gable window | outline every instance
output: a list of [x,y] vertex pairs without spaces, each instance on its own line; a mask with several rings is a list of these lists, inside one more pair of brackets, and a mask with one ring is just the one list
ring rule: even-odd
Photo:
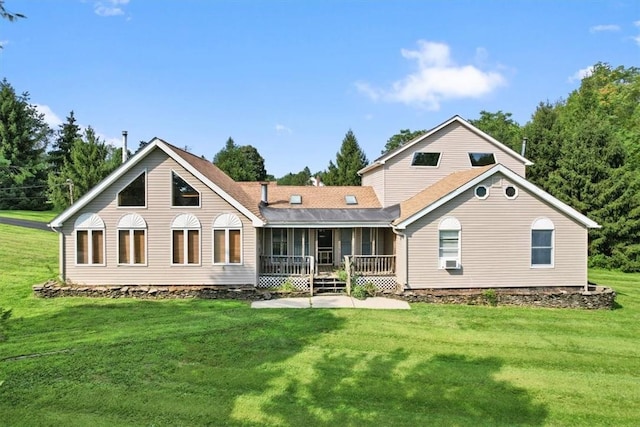
[[129,214],[122,217],[118,224],[118,264],[123,265],[146,265],[146,233],[147,225],[145,221],[140,215],[134,214]]
[[79,216],[75,222],[74,226],[76,239],[76,264],[81,265],[105,265],[104,255],[105,249],[104,233],[105,227],[103,220],[98,215],[91,213],[86,213]]
[[477,166],[485,166],[490,165],[496,163],[494,153],[469,153],[470,162],[472,166],[476,167]]
[[489,196],[489,192],[488,187],[484,186],[485,185],[480,185],[475,188],[475,196],[479,199],[483,200],[487,198]]
[[413,156],[412,162],[412,166],[424,166],[437,167],[442,153],[436,152],[416,152]]
[[531,267],[553,267],[554,261],[554,224],[549,218],[540,218],[533,222],[531,233]]
[[146,207],[146,170],[128,184],[125,188],[118,193],[118,207]]
[[508,199],[513,199],[517,198],[518,194],[518,190],[515,186],[511,185],[508,185],[504,190],[505,197]]
[[172,264],[177,265],[196,265],[200,264],[200,231],[201,227],[200,222],[194,215],[188,214],[181,214],[174,219],[171,226],[172,236]]
[[242,222],[236,215],[227,213],[217,217],[213,225],[213,264],[242,264]]
[[200,207],[200,193],[174,171],[172,171],[172,207]]
[[451,217],[447,217],[440,222],[439,227],[439,267],[443,269],[459,269],[461,262],[461,247],[460,243],[461,227],[459,221],[455,218]]

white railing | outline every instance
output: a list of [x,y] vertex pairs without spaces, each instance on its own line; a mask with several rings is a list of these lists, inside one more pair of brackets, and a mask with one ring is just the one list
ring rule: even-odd
[[310,256],[260,256],[260,274],[263,275],[290,276],[301,276],[312,275],[314,271],[314,258]]
[[349,258],[349,262],[353,272],[358,275],[390,275],[395,274],[395,255],[354,255],[347,257]]

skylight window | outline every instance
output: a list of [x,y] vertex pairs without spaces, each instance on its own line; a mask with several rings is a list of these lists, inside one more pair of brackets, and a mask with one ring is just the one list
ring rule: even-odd
[[300,195],[295,195],[295,194],[290,196],[290,204],[301,204],[302,202],[302,196]]
[[345,197],[345,201],[347,205],[357,205],[358,203],[355,195],[346,195]]

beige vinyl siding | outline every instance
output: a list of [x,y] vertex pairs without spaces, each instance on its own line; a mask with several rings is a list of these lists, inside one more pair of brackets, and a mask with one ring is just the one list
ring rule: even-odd
[[378,199],[383,206],[388,206],[384,202],[385,194],[384,181],[385,175],[385,171],[383,165],[382,167],[378,167],[367,173],[362,176],[362,186],[368,186],[372,187]]
[[[78,214],[68,219],[63,228],[64,235],[66,278],[74,283],[92,285],[231,285],[256,284],[256,232],[250,220],[184,169],[160,150],[156,149],[138,164],[93,200]],[[83,212],[97,213],[105,223],[105,266],[76,266],[75,261],[75,237],[73,228],[76,218]],[[120,217],[130,213],[136,213],[143,217],[147,224],[147,266],[118,265],[117,226]],[[213,222],[217,216],[224,213],[234,213],[242,222],[242,265],[212,265]],[[201,246],[199,250],[199,265],[171,265],[172,255],[172,234],[171,223],[176,216],[184,213],[196,215],[201,224]],[[147,208],[117,208],[117,193],[145,169],[147,170]],[[171,207],[171,170],[175,171],[201,194],[201,207]]]
[[[410,236],[408,254],[408,283],[410,288],[463,288],[486,287],[553,286],[581,286],[587,283],[587,229],[521,188],[515,200],[506,199],[501,187],[490,187],[490,195],[484,200],[477,199],[471,189],[407,227],[406,234]],[[461,270],[445,270],[439,268],[438,237],[438,227],[440,220],[450,216],[455,217],[461,224],[460,242],[461,246]],[[531,225],[539,217],[548,217],[554,224],[554,266],[550,268],[531,268]],[[503,178],[502,185],[509,184]],[[399,254],[399,266],[402,261]],[[492,181],[484,183],[489,186]]]
[[[525,165],[506,151],[499,150],[497,146],[487,141],[458,123],[453,123],[390,159],[381,167],[374,169],[371,173],[376,175],[376,179],[367,177],[366,182],[374,182],[378,186],[382,185],[382,190],[375,190],[381,202],[384,207],[398,203],[413,196],[422,190],[454,172],[471,168],[468,152],[490,152],[494,154],[496,162],[502,164],[521,176],[525,177]],[[411,166],[414,152],[441,152],[439,167]]]

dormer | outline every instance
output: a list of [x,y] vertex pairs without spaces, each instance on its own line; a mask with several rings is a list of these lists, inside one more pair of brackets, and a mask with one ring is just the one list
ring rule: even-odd
[[372,186],[383,206],[393,205],[409,198],[443,178],[455,172],[493,164],[502,164],[519,175],[525,178],[525,168],[533,163],[458,116],[455,116],[426,133],[383,155],[358,172],[362,177],[362,186]]

